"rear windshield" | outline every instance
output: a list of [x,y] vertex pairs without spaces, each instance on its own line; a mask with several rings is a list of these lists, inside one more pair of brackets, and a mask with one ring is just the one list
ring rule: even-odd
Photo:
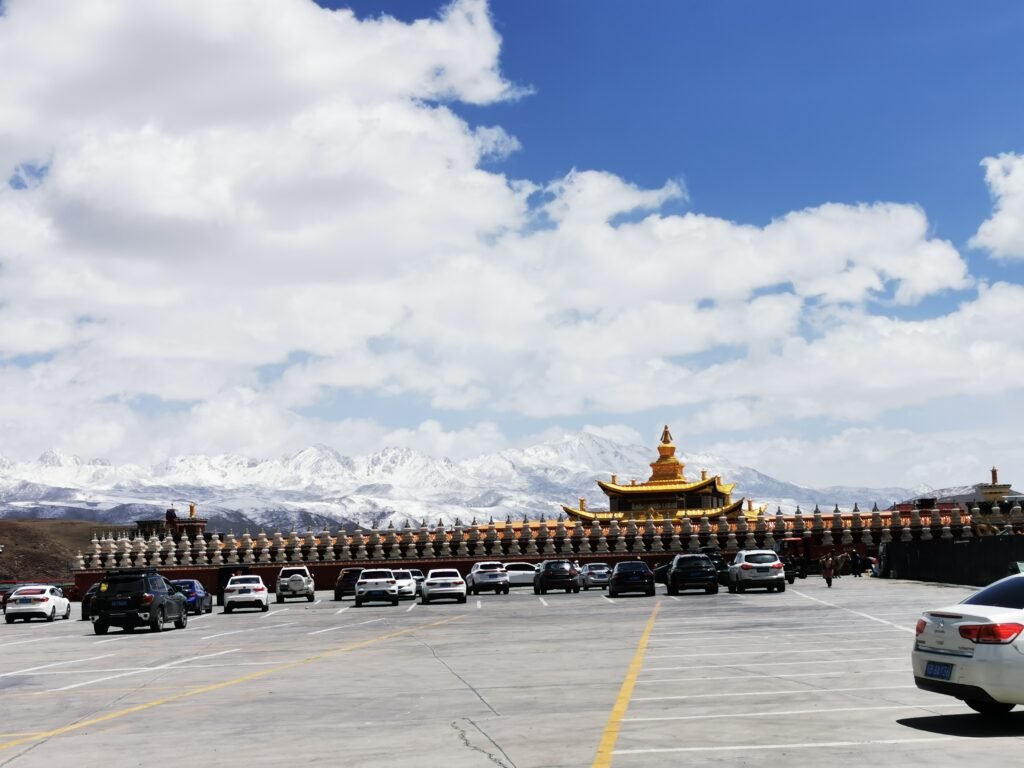
[[570,564],[567,562],[551,562],[545,564],[545,568],[550,570],[561,569],[566,570],[570,568]]
[[362,573],[362,569],[345,569],[342,571],[342,575],[348,577],[352,577],[357,576]]
[[392,572],[384,570],[374,570],[370,571],[363,571],[361,578],[366,579],[388,579],[393,578]]
[[676,562],[678,564],[692,565],[693,564],[703,564],[712,562],[708,557],[701,555],[692,555],[690,556],[683,556],[677,557]]
[[588,566],[590,570],[608,570],[609,566],[604,563],[595,563]]
[[128,578],[114,578],[108,579],[103,582],[106,586],[106,591],[102,584],[99,591],[120,592],[145,591],[145,584],[143,579],[139,577],[130,577]]
[[1024,578],[1013,578],[993,584],[961,602],[965,604],[990,606],[1016,609],[1024,609]]
[[433,579],[442,578],[459,578],[460,576],[459,572],[454,570],[439,570],[430,572],[429,578]]
[[758,564],[764,564],[777,562],[778,558],[775,554],[765,553],[759,554],[749,554],[744,557],[744,562]]
[[294,575],[299,575],[305,577],[308,573],[304,570],[300,569],[286,569],[281,571],[280,578],[284,579],[288,578]]
[[625,563],[620,563],[617,567],[619,571],[650,571],[646,563],[640,562],[627,562]]
[[234,585],[237,584],[257,584],[261,583],[261,578],[257,576],[247,576],[245,577],[232,577],[229,583]]
[[408,571],[393,571],[393,577],[396,579],[403,579],[407,580],[412,578],[412,574]]
[[39,595],[44,594],[47,590],[40,588],[22,588],[14,592],[14,596],[20,596]]
[[498,570],[503,568],[502,564],[498,563],[483,563],[478,565],[478,570]]
[[188,580],[176,580],[171,582],[173,584],[179,587],[190,589],[195,589],[195,582]]
[[534,571],[535,567],[530,564],[510,564],[505,566],[506,570],[511,571]]

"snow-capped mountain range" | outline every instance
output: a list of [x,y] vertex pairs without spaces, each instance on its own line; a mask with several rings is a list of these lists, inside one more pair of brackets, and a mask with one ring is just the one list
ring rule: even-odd
[[[497,519],[558,515],[562,503],[574,505],[584,496],[591,508],[607,508],[607,500],[594,481],[616,473],[622,481],[629,478],[646,479],[656,452],[651,446],[623,445],[587,431],[555,441],[454,462],[404,448],[389,448],[361,457],[345,457],[327,446],[315,445],[283,458],[255,459],[237,455],[181,456],[150,466],[83,459],[49,450],[33,462],[13,462],[0,457],[0,517],[35,517],[91,519],[108,526],[130,526],[135,519],[160,517],[170,505],[186,513],[189,500],[198,503],[200,515],[210,519],[211,529],[228,530],[331,528],[412,524]],[[790,513],[798,504],[805,508],[860,505],[865,509],[913,496],[922,489],[833,487],[815,489],[781,481],[713,455],[680,454],[690,478],[704,469],[736,485],[735,494]]]

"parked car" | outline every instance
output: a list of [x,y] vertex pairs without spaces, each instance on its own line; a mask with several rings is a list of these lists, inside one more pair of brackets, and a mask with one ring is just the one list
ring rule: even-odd
[[764,588],[769,592],[773,591],[784,592],[786,587],[786,580],[783,563],[774,551],[762,549],[754,550],[739,550],[729,568],[730,579],[728,587],[730,593],[741,592],[751,588]]
[[398,591],[399,598],[409,598],[413,599],[416,597],[417,587],[415,580],[409,570],[394,570],[392,573],[395,580]]
[[996,716],[1008,713],[1018,704],[1024,704],[1024,618],[1024,575],[1016,574],[996,582],[955,605],[925,612],[917,622],[912,661],[916,685],[921,689],[962,699],[968,707],[984,715]]
[[276,597],[276,603],[283,603],[286,598],[305,597],[308,602],[313,602],[315,598],[315,591],[314,580],[306,566],[286,566],[281,569],[277,578]]
[[269,611],[269,592],[260,576],[256,575],[233,576],[228,582],[224,590],[224,613],[229,614],[236,608],[253,607],[265,612]]
[[81,620],[86,621],[91,620],[93,614],[94,600],[100,586],[100,582],[94,582],[88,589],[82,599],[81,604]]
[[399,598],[397,582],[390,569],[364,569],[356,583],[355,604],[357,608],[365,602],[376,600],[389,602],[394,606],[399,605]]
[[716,594],[719,588],[717,570],[710,558],[701,554],[681,554],[674,557],[667,571],[667,591],[669,595],[676,595],[682,590],[694,588],[703,588],[707,594]]
[[422,588],[421,599],[422,604],[426,605],[435,600],[444,599],[454,599],[463,604],[467,601],[466,583],[457,569],[433,569],[428,572]]
[[509,583],[510,587],[519,586],[532,586],[537,569],[535,564],[523,562],[511,562],[505,564],[505,569],[509,579]]
[[183,593],[152,567],[137,569],[121,569],[109,571],[100,584],[94,603],[93,623],[94,633],[104,635],[112,625],[131,631],[140,626],[148,626],[152,632],[162,631],[166,622],[173,621],[176,628],[186,629],[188,619],[187,602]]
[[201,615],[204,613],[211,613],[213,609],[213,595],[206,590],[202,583],[197,580],[191,579],[181,579],[170,582],[180,588],[186,597],[188,607],[191,612],[197,615]]
[[655,596],[655,582],[653,572],[645,562],[640,560],[623,561],[616,564],[611,574],[608,590],[608,597],[614,597],[626,593],[641,592],[648,596]]
[[410,573],[414,579],[416,583],[416,594],[418,595],[421,593],[422,585],[425,579],[425,577],[422,570],[413,568],[414,569],[408,569]]
[[718,585],[727,587],[730,581],[729,566],[722,554],[720,550],[714,547],[701,547],[698,552],[707,556],[712,562],[715,565],[718,577]]
[[339,575],[334,588],[334,600],[339,601],[343,600],[346,595],[355,595],[356,589],[356,584],[363,569],[361,568],[343,568]]
[[607,588],[610,579],[611,569],[608,563],[591,563],[584,565],[580,571],[580,578],[581,584],[584,590],[588,590],[592,587],[603,589]]
[[71,605],[60,588],[46,585],[27,585],[19,587],[8,596],[5,620],[9,625],[19,618],[27,622],[33,618],[41,618],[51,622],[58,618],[69,619],[71,614]]
[[510,589],[508,574],[503,564],[496,561],[475,562],[466,577],[467,592],[477,595],[484,591],[492,591],[498,594],[508,594]]
[[534,594],[546,594],[549,589],[564,589],[566,593],[573,592],[577,594],[580,590],[579,572],[569,560],[548,560],[540,564],[534,576]]

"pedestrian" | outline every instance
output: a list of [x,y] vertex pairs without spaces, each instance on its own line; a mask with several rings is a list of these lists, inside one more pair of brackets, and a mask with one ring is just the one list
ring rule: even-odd
[[826,582],[828,588],[831,588],[834,574],[834,561],[831,555],[827,555],[822,562],[822,575]]
[[851,553],[851,572],[854,577],[861,577],[863,569],[862,559],[858,552],[854,549]]

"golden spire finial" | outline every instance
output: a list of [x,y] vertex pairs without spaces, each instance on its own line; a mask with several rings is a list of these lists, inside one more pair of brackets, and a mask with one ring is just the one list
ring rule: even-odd
[[992,485],[998,485],[998,470],[994,465],[991,469]]
[[668,425],[664,425],[663,432],[661,438],[661,444],[671,444],[673,441],[673,439],[670,431]]

